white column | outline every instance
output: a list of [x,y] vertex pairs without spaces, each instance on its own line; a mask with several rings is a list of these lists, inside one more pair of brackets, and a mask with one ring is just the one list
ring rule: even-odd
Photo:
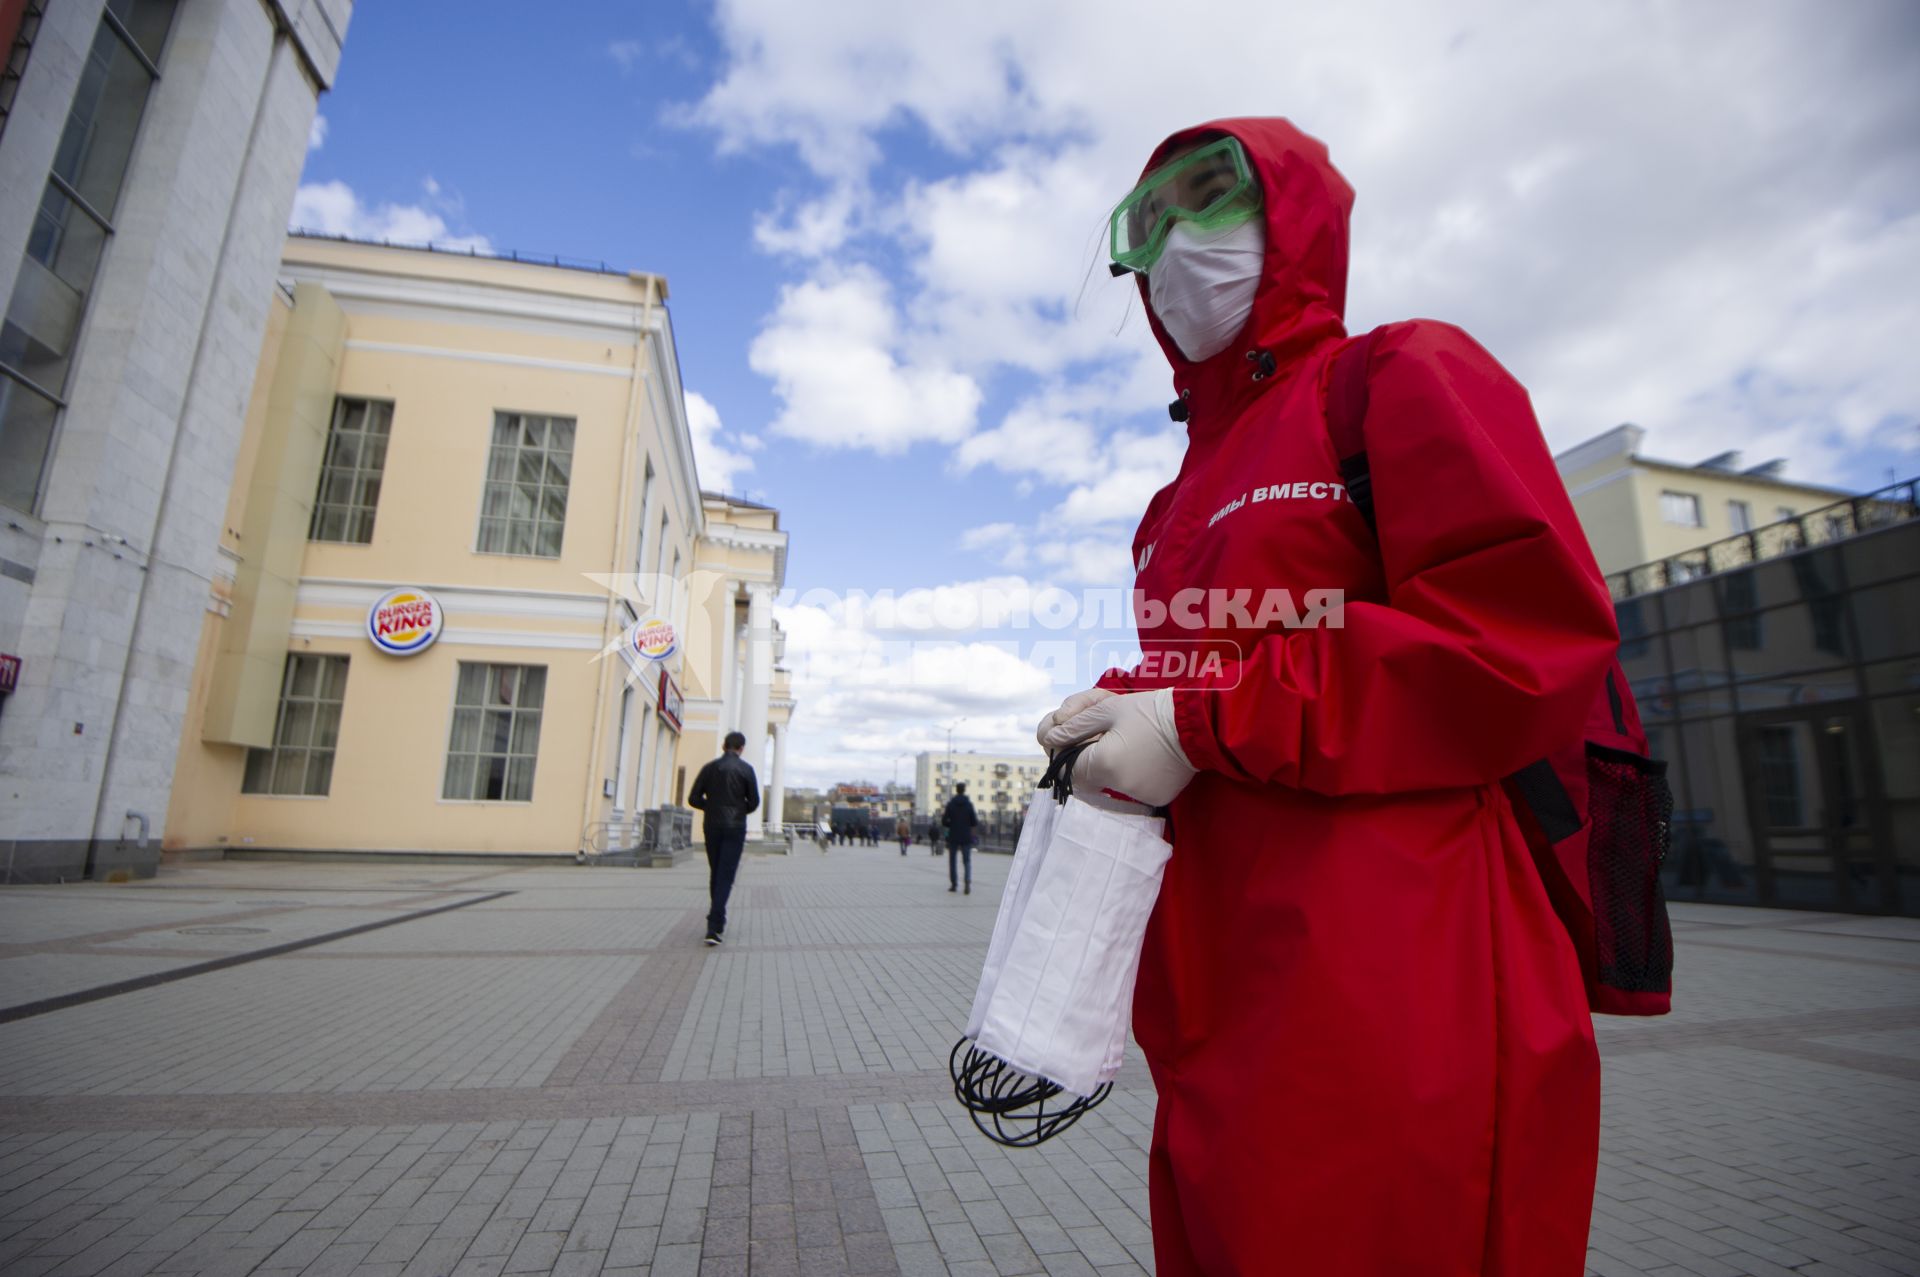
[[[737,632],[736,625],[736,602],[737,582],[726,580],[720,585],[719,626],[720,654],[717,679],[717,690],[712,693],[719,700],[718,729],[721,737],[733,729],[740,703],[736,691]],[[720,745],[716,742],[716,754]]]
[[767,818],[774,837],[783,821],[784,805],[784,786],[786,730],[783,725],[776,723],[771,725],[773,740],[773,759],[768,782],[765,787],[763,807],[768,814]]
[[[747,666],[742,708],[738,728],[747,737],[743,756],[750,761],[764,760],[768,723],[769,699],[772,680],[772,627],[769,590],[765,583],[748,583]],[[749,817],[748,836],[753,838],[762,836],[765,807]]]

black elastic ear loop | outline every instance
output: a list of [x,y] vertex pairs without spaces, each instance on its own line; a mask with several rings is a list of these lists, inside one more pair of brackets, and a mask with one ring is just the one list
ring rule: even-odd
[[1091,745],[1093,741],[1087,740],[1068,746],[1052,754],[1048,766],[1037,787],[1041,789],[1051,789],[1056,802],[1063,804],[1072,796],[1072,777],[1074,765],[1082,752]]
[[1075,1124],[1112,1092],[1112,1082],[1103,1083],[1091,1096],[1075,1096],[1066,1105],[1049,1111],[1049,1104],[1067,1092],[1061,1086],[1046,1079],[1030,1077],[962,1037],[950,1052],[950,1072],[955,1081],[955,1096],[979,1131],[993,1141],[1010,1148],[1032,1148]]

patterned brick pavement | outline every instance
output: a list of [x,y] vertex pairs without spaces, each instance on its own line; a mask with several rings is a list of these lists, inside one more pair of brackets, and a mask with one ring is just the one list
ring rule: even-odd
[[[1109,1102],[1067,1136],[1018,1153],[979,1138],[947,1092],[945,1056],[966,1010],[1008,861],[981,855],[973,896],[947,895],[942,861],[896,849],[806,849],[791,859],[748,858],[726,947],[703,948],[704,862],[668,871],[245,863],[192,865],[131,885],[12,888],[0,893],[0,1008],[32,1012],[0,1026],[0,1274],[952,1274],[1136,1274],[1153,1269],[1144,1174],[1154,1095],[1136,1057]],[[1892,1277],[1920,1267],[1920,923],[1686,906],[1675,911],[1682,967],[1682,1009],[1666,1022],[1600,1021],[1607,1066],[1604,1153],[1588,1272],[1603,1277]],[[159,976],[126,992],[43,1011],[31,1004]]]

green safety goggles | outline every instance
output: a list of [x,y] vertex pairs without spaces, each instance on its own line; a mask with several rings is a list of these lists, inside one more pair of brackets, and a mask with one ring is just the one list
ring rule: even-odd
[[1159,257],[1174,223],[1186,220],[1202,230],[1222,230],[1250,219],[1260,206],[1260,192],[1239,140],[1226,136],[1176,158],[1148,175],[1114,210],[1111,216],[1112,273],[1147,272]]

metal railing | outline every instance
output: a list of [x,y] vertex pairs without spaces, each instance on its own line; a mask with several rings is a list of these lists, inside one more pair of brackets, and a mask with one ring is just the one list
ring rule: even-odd
[[692,846],[693,812],[689,809],[668,807],[637,812],[629,819],[596,821],[589,824],[583,834],[582,847],[575,857],[581,863],[593,863],[605,858],[625,859],[680,851]]
[[584,862],[615,854],[630,854],[641,848],[645,843],[648,827],[644,818],[639,819],[599,821],[589,824],[585,832],[583,849],[577,858]]
[[1690,581],[1920,518],[1920,477],[1820,508],[1605,577],[1615,602]]
[[333,234],[302,228],[294,228],[288,232],[289,237],[431,252],[439,254],[553,267],[603,275],[626,276],[629,272],[602,261],[572,258],[553,254],[535,254],[516,251],[479,250],[473,247],[458,248],[437,244],[431,241],[401,241]]

